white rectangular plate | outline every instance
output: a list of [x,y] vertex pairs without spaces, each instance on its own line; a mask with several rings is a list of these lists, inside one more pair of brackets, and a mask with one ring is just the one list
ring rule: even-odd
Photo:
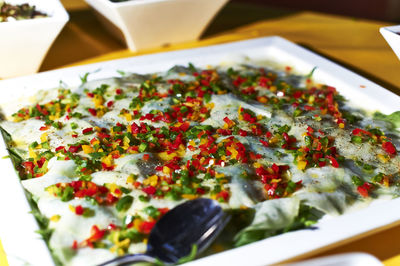
[[[371,111],[378,110],[384,113],[390,113],[400,109],[400,97],[372,82],[332,62],[280,37],[268,37],[244,41],[187,50],[142,56],[47,72],[15,79],[0,81],[0,106],[5,114],[9,115],[27,103],[26,96],[32,95],[40,89],[50,89],[58,86],[61,80],[71,86],[80,85],[80,76],[87,72],[94,72],[89,76],[89,80],[117,76],[117,70],[141,73],[164,71],[177,64],[187,65],[189,61],[198,66],[223,64],[227,62],[262,61],[271,61],[281,66],[292,66],[295,72],[306,74],[316,67],[313,77],[316,81],[336,87],[340,93],[350,100],[352,104]],[[303,256],[310,253],[349,241],[400,223],[400,199],[376,202],[364,209],[337,217],[330,217],[319,222],[317,230],[303,230],[287,233],[191,262],[189,265],[261,265],[276,263]],[[0,163],[0,168],[2,172],[0,184],[0,211],[1,215],[0,226],[0,237],[11,266],[21,265],[25,262],[34,265],[53,265],[49,252],[44,243],[34,231],[38,228],[33,217],[18,178],[9,159],[2,159]],[[0,156],[7,155],[5,144],[0,142]]]

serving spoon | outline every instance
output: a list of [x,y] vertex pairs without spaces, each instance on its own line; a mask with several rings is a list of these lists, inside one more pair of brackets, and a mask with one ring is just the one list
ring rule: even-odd
[[146,253],[142,254],[130,254],[110,260],[99,265],[99,266],[114,265],[126,265],[137,262],[148,262],[155,263],[157,259],[167,264],[175,264],[182,258],[189,255],[192,250],[193,245],[197,245],[197,255],[205,250],[215,239],[229,221],[231,216],[225,213],[216,201],[204,198],[198,198],[198,199],[187,201],[177,206],[163,216],[154,226],[149,236]]

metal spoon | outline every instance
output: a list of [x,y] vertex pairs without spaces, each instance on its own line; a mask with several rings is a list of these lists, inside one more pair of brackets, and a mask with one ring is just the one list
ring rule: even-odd
[[147,250],[145,254],[131,254],[115,258],[99,265],[104,266],[111,264],[116,265],[127,265],[136,262],[156,262],[156,258],[167,264],[172,264],[176,263],[182,258],[190,254],[193,245],[197,245],[197,253],[204,251],[215,239],[229,221],[230,216],[224,212],[217,202],[210,199],[203,198],[200,198],[183,203],[177,206],[163,216],[156,224],[152,230],[148,239]]

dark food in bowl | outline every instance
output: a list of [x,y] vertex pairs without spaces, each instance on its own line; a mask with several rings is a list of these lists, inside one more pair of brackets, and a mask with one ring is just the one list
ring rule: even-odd
[[39,18],[47,17],[48,15],[37,10],[35,6],[31,6],[30,4],[26,3],[18,5],[14,5],[0,0],[0,22],[6,22],[16,20],[34,19]]

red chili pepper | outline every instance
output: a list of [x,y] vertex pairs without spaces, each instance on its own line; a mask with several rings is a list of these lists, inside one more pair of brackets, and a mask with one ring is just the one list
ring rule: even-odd
[[97,114],[97,113],[96,109],[92,108],[90,108],[89,107],[88,112],[90,112],[92,116],[96,116]]
[[256,117],[252,117],[251,115],[247,113],[243,113],[243,120],[244,120],[251,123],[255,123],[256,121]]
[[183,131],[186,132],[189,128],[190,127],[190,123],[188,122],[183,123],[179,128]]
[[247,136],[247,131],[240,129],[239,130],[239,135],[242,136]]
[[262,146],[269,147],[269,143],[268,142],[261,139],[259,141],[264,145]]
[[122,193],[122,191],[121,190],[117,188],[117,189],[114,190],[114,194],[119,195],[123,194]]
[[366,197],[370,196],[369,195],[368,190],[363,186],[359,186],[358,185],[357,190],[361,196]]
[[219,192],[216,196],[217,199],[221,198],[225,201],[228,201],[230,194],[229,196],[229,192],[222,190],[224,191]]
[[73,145],[69,147],[68,151],[72,153],[75,153],[79,151],[80,147],[81,146],[73,146]]
[[303,92],[301,91],[295,91],[292,96],[296,99],[300,98],[303,94]]
[[317,145],[316,150],[319,151],[322,149],[322,145],[321,142],[318,142]]
[[101,230],[95,225],[93,225],[91,229],[91,235],[85,242],[92,244],[92,243],[102,239],[105,234],[105,230]]
[[110,223],[107,228],[109,230],[113,230],[117,229],[117,226],[115,224],[111,223]]
[[36,107],[39,112],[46,116],[47,115],[50,113],[44,108],[43,108],[38,104],[37,103]]
[[123,93],[123,90],[119,88],[117,89],[116,90],[116,94],[119,95]]
[[112,154],[112,158],[115,159],[117,159],[121,157],[121,156],[118,151],[117,152]]
[[288,134],[285,132],[284,133],[283,131],[282,136],[286,142],[290,142],[290,138]]
[[227,117],[224,117],[223,120],[226,124],[230,125],[234,122]]
[[364,133],[363,134],[371,136],[373,134],[365,130],[358,128],[357,128],[353,130],[352,133],[354,135],[359,135],[360,133]]
[[331,86],[327,86],[326,88],[329,92],[334,93],[336,92],[336,88]]
[[273,173],[278,174],[280,169],[280,167],[274,163],[273,164],[271,167],[271,169],[275,172]]
[[388,154],[392,155],[395,155],[397,153],[396,148],[391,142],[384,142],[382,143],[382,147]]
[[331,164],[334,168],[338,168],[339,167],[339,163],[337,161],[333,156],[327,155],[328,156],[324,156],[329,159],[330,159],[331,163]]
[[309,106],[310,105],[305,105],[304,108],[306,111],[311,111],[315,110],[315,107]]
[[115,165],[108,166],[104,163],[101,163],[102,167],[102,169],[108,171],[112,171],[115,167]]
[[39,168],[42,168],[43,164],[46,162],[46,158],[45,157],[41,157],[40,160],[37,161],[37,164]]
[[140,231],[145,234],[150,234],[150,233],[156,222],[157,221],[144,221],[140,224],[139,228],[139,232]]
[[217,133],[222,135],[227,136],[232,134],[232,131],[227,129],[223,129],[219,128],[218,130],[217,128]]
[[259,86],[263,87],[267,87],[268,86],[268,82],[270,82],[270,79],[266,77],[262,76],[259,78],[259,83],[258,81]]
[[[81,186],[82,188],[82,185],[83,181],[79,180],[77,181],[72,181],[69,185],[75,189],[73,190],[78,190]],[[62,183],[58,183],[57,185],[61,184]]]
[[205,190],[204,189],[199,187],[199,188],[196,189],[196,193],[201,195],[205,194]]
[[74,240],[72,245],[72,249],[75,250],[79,249],[78,248],[78,242],[75,240]]
[[84,208],[80,205],[79,205],[75,207],[75,214],[78,215],[82,215],[84,212]]
[[243,78],[240,76],[239,76],[233,81],[233,85],[238,86],[239,86],[244,82],[248,79],[247,78]]
[[108,103],[107,101],[107,107],[110,108],[113,106],[114,102],[113,101],[109,101]]
[[135,123],[134,122],[131,126],[131,132],[134,134],[136,134],[140,132],[140,127]]
[[108,134],[102,132],[98,132],[97,135],[98,137],[103,139],[105,138],[109,138],[112,137]]
[[41,131],[45,131],[49,129],[47,126],[42,126],[42,128],[41,126],[39,130]]
[[156,192],[156,188],[152,186],[149,186],[142,189],[145,193],[146,193],[150,195],[154,195]]
[[188,145],[188,149],[191,151],[195,151],[196,149],[194,146],[190,145]]
[[329,105],[332,105],[334,100],[333,99],[333,95],[334,94],[330,93],[326,96],[327,101]]
[[312,156],[314,162],[320,161],[318,160],[323,157],[323,154],[320,152],[315,152]]
[[158,208],[158,210],[161,214],[161,216],[162,216],[168,212],[169,210],[169,208]]
[[27,172],[33,174],[34,172],[34,163],[30,161],[25,161],[27,162],[23,162],[22,164],[24,168],[25,168]]
[[353,135],[357,135],[361,132],[364,131],[364,130],[357,128],[353,130],[352,133]]
[[63,146],[59,146],[56,148],[55,149],[56,152],[62,150],[64,150],[65,153],[65,147]]
[[208,111],[207,107],[201,107],[200,111],[199,109],[200,113],[204,114],[208,112]]
[[258,124],[257,123],[255,128],[254,126],[252,129],[253,134],[257,136],[263,135],[262,134],[262,129],[260,125]]
[[112,204],[114,203],[119,199],[110,193],[108,193],[106,197],[106,200],[107,204],[111,205]]
[[84,134],[90,133],[94,130],[93,129],[91,126],[90,128],[86,128],[82,130],[83,135]]

